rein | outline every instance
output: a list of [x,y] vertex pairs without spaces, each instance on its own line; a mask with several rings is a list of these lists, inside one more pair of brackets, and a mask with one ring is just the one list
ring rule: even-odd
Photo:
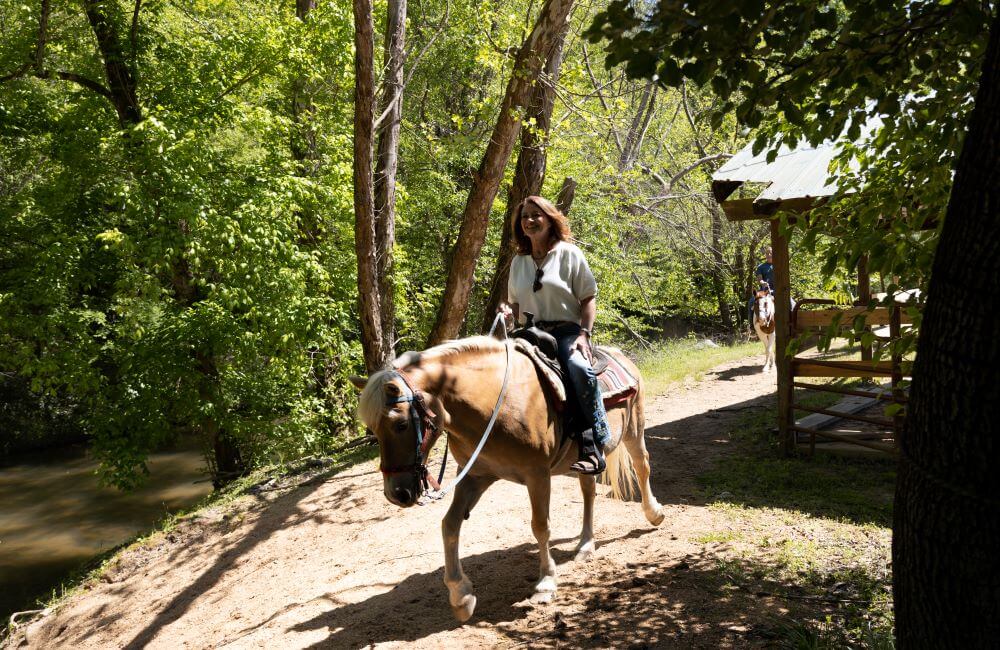
[[[504,380],[490,419],[477,446],[467,462],[453,481],[443,488],[441,486],[447,461],[448,443],[447,439],[441,467],[436,481],[425,463],[431,449],[440,435],[440,430],[434,421],[435,415],[429,408],[422,392],[413,388],[404,373],[398,369],[392,373],[399,377],[408,394],[387,402],[387,406],[404,402],[411,403],[410,418],[417,435],[416,457],[413,464],[395,467],[379,467],[382,474],[394,474],[413,473],[424,488],[422,496],[431,501],[440,500],[455,488],[466,476],[482,450],[494,426],[507,391],[509,383],[511,363],[511,346],[506,336],[506,328],[503,328],[506,358]],[[503,318],[503,314],[497,314],[489,333],[492,335]],[[419,502],[421,506],[427,502]]]

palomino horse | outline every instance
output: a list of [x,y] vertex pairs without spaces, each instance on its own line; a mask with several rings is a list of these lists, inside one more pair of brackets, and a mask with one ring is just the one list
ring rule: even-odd
[[[355,384],[363,388],[357,412],[379,442],[384,493],[389,501],[401,507],[413,506],[422,495],[423,461],[436,436],[433,431],[448,431],[450,446],[459,465],[464,467],[481,439],[497,403],[509,361],[509,382],[506,396],[497,413],[494,429],[464,480],[457,485],[453,500],[442,522],[445,557],[444,578],[454,616],[463,623],[471,617],[477,604],[472,583],[463,572],[459,556],[460,526],[488,487],[500,478],[527,486],[532,510],[531,526],[539,548],[539,579],[534,588],[533,602],[551,602],[556,590],[556,566],[549,549],[549,506],[552,475],[566,474],[577,457],[576,442],[562,439],[557,412],[548,400],[532,361],[527,356],[505,348],[513,343],[480,336],[446,343],[422,352],[408,352],[396,360],[391,369],[378,372],[366,380],[354,377]],[[632,487],[632,470],[637,475],[644,515],[654,525],[660,525],[665,514],[651,491],[649,458],[645,444],[641,380],[637,392],[620,405],[607,411],[613,439],[608,448],[608,473],[615,496],[627,497]],[[583,499],[583,527],[575,559],[588,560],[594,551],[593,512],[596,483],[594,476],[579,476]],[[638,379],[638,369],[618,350],[608,350]],[[429,429],[425,439],[420,429]]]
[[769,372],[773,369],[774,363],[775,328],[775,312],[773,295],[768,290],[758,290],[756,294],[754,305],[754,328],[760,340],[765,346],[765,362],[761,372]]

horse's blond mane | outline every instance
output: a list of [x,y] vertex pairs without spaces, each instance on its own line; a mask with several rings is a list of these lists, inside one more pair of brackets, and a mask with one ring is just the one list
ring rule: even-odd
[[393,362],[391,367],[372,374],[361,394],[357,412],[360,419],[370,428],[374,428],[384,413],[385,403],[384,385],[393,380],[392,371],[415,366],[468,352],[491,352],[503,350],[506,344],[490,336],[474,336],[468,338],[449,341],[421,352],[411,351],[404,353]]
[[395,360],[391,366],[395,369],[404,369],[410,366],[419,365],[424,362],[437,360],[443,357],[447,357],[467,352],[487,352],[498,351],[504,349],[504,343],[492,337],[480,335],[466,338],[448,341],[439,345],[420,352],[414,351],[406,352]]

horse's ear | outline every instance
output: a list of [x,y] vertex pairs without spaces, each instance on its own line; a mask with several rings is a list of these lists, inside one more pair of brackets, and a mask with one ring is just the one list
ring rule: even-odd
[[364,389],[367,384],[367,378],[362,377],[355,375],[351,375],[349,378],[350,382],[354,385],[357,390],[360,391]]

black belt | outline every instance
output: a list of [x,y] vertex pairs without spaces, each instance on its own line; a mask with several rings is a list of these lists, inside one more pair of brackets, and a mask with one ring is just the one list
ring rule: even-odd
[[536,326],[544,330],[548,331],[569,325],[577,327],[581,327],[580,324],[572,321],[547,321],[544,320],[536,322]]

